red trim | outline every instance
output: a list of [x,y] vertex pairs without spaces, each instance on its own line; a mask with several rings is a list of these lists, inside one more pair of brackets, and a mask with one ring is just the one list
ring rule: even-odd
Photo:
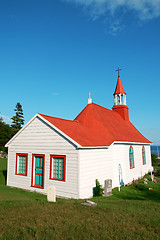
[[[50,155],[50,178],[51,180],[64,181],[65,183],[66,179],[66,155]],[[63,179],[52,178],[52,159],[53,157],[62,158],[64,159],[64,175]]]
[[[28,154],[24,153],[16,153],[16,168],[15,173],[16,175],[27,176],[28,170]],[[17,168],[18,162],[18,157],[20,156],[26,156],[26,174],[19,174],[17,170],[18,170],[18,166]]]
[[[44,180],[45,166],[45,155],[43,154],[32,154],[32,174],[31,183],[31,187],[34,187],[44,189]],[[42,186],[40,185],[35,185],[34,180],[33,180],[35,176],[35,167],[34,169],[35,163],[35,157],[43,157],[43,177]]]
[[146,150],[145,153],[145,162],[144,164],[143,157],[143,147],[145,151],[145,147],[143,145],[142,147],[142,164],[145,165],[146,165]]
[[[129,157],[130,169],[134,169],[135,168],[134,155],[134,151],[132,146],[130,146],[129,151]],[[131,167],[130,155],[130,151],[131,147],[133,151],[133,161],[134,167]]]

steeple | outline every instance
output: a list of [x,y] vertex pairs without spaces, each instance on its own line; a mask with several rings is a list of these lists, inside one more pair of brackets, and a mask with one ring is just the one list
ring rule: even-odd
[[118,71],[118,78],[116,87],[115,91],[113,95],[114,95],[114,105],[112,109],[113,110],[119,113],[124,120],[129,120],[128,108],[126,104],[126,92],[124,90],[120,77],[119,72],[121,69],[117,68],[119,69],[115,71]]
[[91,93],[89,92],[88,104],[91,104],[92,102]]
[[114,105],[126,105],[126,91],[125,93],[121,80],[119,75],[118,78],[117,83],[115,91],[113,95],[114,95]]

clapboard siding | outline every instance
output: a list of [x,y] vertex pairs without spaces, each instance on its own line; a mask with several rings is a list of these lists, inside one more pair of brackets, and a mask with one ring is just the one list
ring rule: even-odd
[[95,187],[95,181],[97,178],[99,182],[103,185],[104,185],[104,180],[107,179],[111,179],[113,174],[112,159],[112,157],[110,149],[93,149],[83,150],[83,149],[79,151],[79,198],[87,198],[93,196],[93,187]]
[[[115,172],[114,173],[113,183],[113,187],[117,187],[119,184],[119,175],[125,184],[127,184],[133,181],[133,179],[135,180],[142,177],[143,176],[150,170],[151,166],[151,161],[150,146],[148,145],[144,145],[146,153],[146,163],[147,164],[143,165],[142,156],[142,149],[143,145],[139,144],[140,145],[132,144],[134,145],[126,144],[114,144],[113,147],[113,160]],[[134,161],[135,167],[131,169],[130,168],[129,153],[129,149],[131,145],[133,147],[134,155]],[[119,172],[119,163],[121,166],[121,175]]]
[[[46,194],[47,190],[47,186],[52,185],[56,186],[56,192],[58,196],[76,198],[78,197],[78,181],[77,177],[78,173],[78,152],[73,144],[68,141],[39,118],[35,118],[9,145],[8,164],[7,185],[27,189],[33,191],[37,191]],[[31,187],[32,167],[32,154],[45,154],[45,168],[44,185],[44,189],[42,189]],[[49,180],[50,172],[50,154],[59,155],[66,155],[66,180],[65,182],[53,180]],[[26,176],[15,175],[16,161],[16,153],[28,153],[28,175]]]
[[111,145],[108,149],[98,149],[90,150],[92,149],[84,150],[80,150],[79,153],[79,198],[88,198],[93,196],[93,187],[95,187],[95,180],[98,179],[100,183],[103,187],[105,179],[112,179],[112,188],[118,187],[121,183],[125,185],[145,175],[150,170],[151,166],[151,161],[150,146],[145,144],[146,158],[146,163],[147,164],[143,165],[142,156],[142,145],[133,145],[134,154],[135,168],[131,169],[130,170],[129,153],[130,144],[116,144]]

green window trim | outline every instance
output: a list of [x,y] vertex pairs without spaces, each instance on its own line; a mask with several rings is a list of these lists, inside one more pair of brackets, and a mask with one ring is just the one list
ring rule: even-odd
[[134,155],[133,148],[134,147],[130,146],[129,153],[130,167],[130,169],[133,169],[135,167],[134,162]]
[[50,179],[55,180],[61,181],[65,181],[65,177],[66,165],[66,156],[64,155],[50,155]]
[[27,176],[27,172],[28,158],[28,154],[24,154],[24,153],[21,154],[17,153],[16,156],[16,175],[20,175]]
[[142,150],[142,155],[143,165],[147,164],[146,163],[146,158],[145,149],[143,145]]

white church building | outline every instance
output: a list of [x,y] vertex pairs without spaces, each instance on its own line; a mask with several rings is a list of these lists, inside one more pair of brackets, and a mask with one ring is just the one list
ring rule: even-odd
[[57,196],[80,199],[92,197],[96,178],[103,186],[106,179],[112,179],[112,185],[114,189],[120,185],[125,185],[140,177],[144,176],[151,168],[151,157],[150,146],[151,142],[142,135],[133,125],[129,120],[128,108],[126,104],[126,93],[124,90],[119,75],[114,95],[114,105],[112,110],[107,109],[92,102],[91,98],[88,99],[88,104],[79,114],[74,120],[69,120],[53,117],[38,113],[6,144],[8,151],[7,185],[13,187],[21,188],[46,194],[48,186],[55,186],[56,190]]

